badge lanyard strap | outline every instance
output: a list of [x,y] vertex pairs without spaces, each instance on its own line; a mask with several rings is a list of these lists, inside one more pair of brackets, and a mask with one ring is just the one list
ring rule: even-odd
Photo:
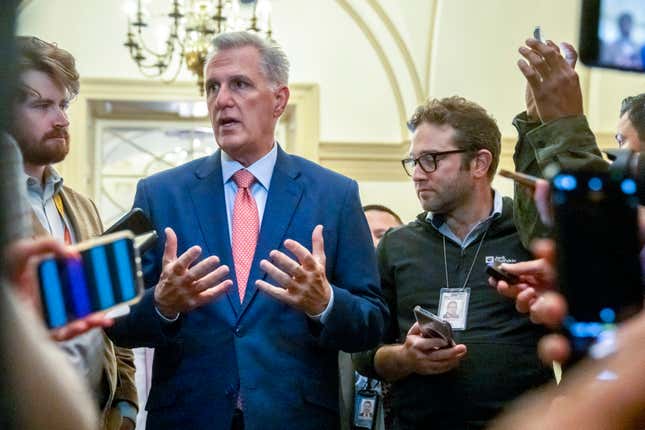
[[64,240],[65,244],[70,245],[72,244],[71,234],[68,228],[65,220],[64,211],[64,206],[60,194],[54,194],[53,199],[57,210],[60,216],[64,229]]
[[[477,249],[469,270],[464,283],[460,290],[464,290],[466,287],[468,282],[479,253],[485,238],[488,230],[487,227],[483,234]],[[449,288],[448,268],[447,264],[446,241],[445,235],[442,235],[443,239],[443,251],[445,272],[446,284],[446,288]]]

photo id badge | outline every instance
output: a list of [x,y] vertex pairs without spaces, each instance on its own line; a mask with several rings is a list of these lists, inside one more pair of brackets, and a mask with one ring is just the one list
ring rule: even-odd
[[465,330],[467,318],[470,293],[470,288],[465,288],[461,289],[457,288],[442,288],[440,291],[440,299],[439,303],[438,316],[450,323],[453,330]]
[[378,391],[369,388],[367,389],[363,389],[357,392],[355,396],[353,424],[353,429],[364,429],[373,430],[374,428],[375,421],[378,404]]

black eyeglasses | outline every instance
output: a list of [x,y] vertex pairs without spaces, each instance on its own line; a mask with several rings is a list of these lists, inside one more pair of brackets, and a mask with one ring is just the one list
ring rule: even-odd
[[461,149],[457,150],[453,150],[422,154],[417,158],[408,158],[401,160],[402,165],[408,175],[413,176],[415,166],[418,164],[425,173],[431,173],[437,169],[437,157],[451,154],[469,152],[465,149]]

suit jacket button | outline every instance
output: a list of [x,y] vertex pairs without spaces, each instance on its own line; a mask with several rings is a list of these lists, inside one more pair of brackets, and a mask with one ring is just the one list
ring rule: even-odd
[[243,336],[242,335],[242,332],[241,327],[236,327],[235,331],[235,335],[239,337]]

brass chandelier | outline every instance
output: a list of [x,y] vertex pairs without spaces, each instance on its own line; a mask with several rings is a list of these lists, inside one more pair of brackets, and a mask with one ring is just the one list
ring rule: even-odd
[[202,96],[204,84],[204,67],[211,40],[220,33],[243,30],[255,32],[268,39],[272,40],[271,17],[271,6],[269,0],[173,0],[170,11],[166,16],[169,20],[169,33],[162,49],[158,50],[152,49],[145,43],[143,33],[146,28],[150,29],[151,23],[147,18],[151,14],[142,4],[142,0],[137,0],[136,10],[131,10],[128,22],[127,40],[124,45],[129,49],[130,55],[144,76],[154,78],[162,78],[164,82],[169,83],[176,80],[184,62],[189,70],[197,76],[197,84]]

